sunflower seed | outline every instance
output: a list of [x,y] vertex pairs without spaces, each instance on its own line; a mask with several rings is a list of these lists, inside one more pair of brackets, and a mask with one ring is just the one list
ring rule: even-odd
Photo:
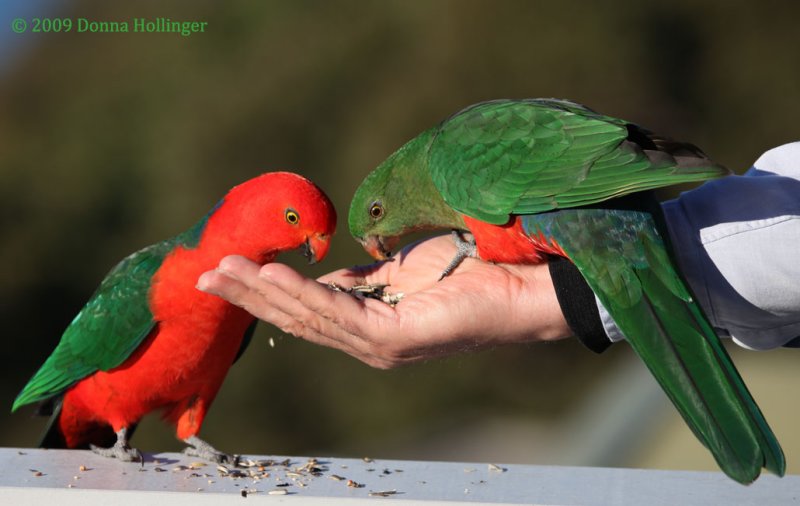
[[380,491],[370,491],[368,495],[371,496],[383,497],[387,497],[398,494],[399,493],[397,490],[393,489],[392,490]]
[[383,284],[358,285],[351,287],[344,287],[334,282],[329,282],[327,286],[334,291],[348,293],[361,300],[368,298],[379,300],[392,306],[397,305],[404,296],[403,292],[393,293],[389,293],[384,290],[389,285]]

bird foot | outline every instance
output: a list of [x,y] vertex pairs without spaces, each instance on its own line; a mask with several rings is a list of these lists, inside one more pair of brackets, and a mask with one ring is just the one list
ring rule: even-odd
[[440,281],[450,274],[462,263],[465,258],[478,258],[476,243],[474,237],[473,237],[468,240],[465,239],[462,232],[458,230],[452,230],[452,236],[457,248],[457,251],[455,256],[446,267],[439,278]]
[[183,454],[196,457],[220,464],[226,464],[238,467],[240,456],[224,453],[217,450],[209,444],[196,436],[191,436],[183,441],[191,446],[184,449]]
[[116,458],[121,461],[128,462],[137,462],[144,463],[143,455],[138,449],[130,447],[127,441],[127,429],[122,429],[116,433],[117,437],[116,443],[111,448],[105,448],[90,444],[91,451],[99,455],[110,458]]

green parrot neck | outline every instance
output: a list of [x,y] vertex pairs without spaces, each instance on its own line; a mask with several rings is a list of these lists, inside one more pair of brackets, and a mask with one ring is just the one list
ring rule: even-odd
[[387,209],[385,229],[382,235],[395,236],[421,230],[452,229],[465,229],[463,217],[447,204],[434,184],[428,168],[428,155],[430,146],[437,131],[436,127],[424,132],[399,149],[386,163],[388,171],[386,189],[387,201],[401,203],[398,210]]

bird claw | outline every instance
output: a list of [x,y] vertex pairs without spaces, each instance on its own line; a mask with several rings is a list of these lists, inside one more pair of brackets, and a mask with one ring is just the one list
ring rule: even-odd
[[109,448],[105,448],[90,444],[91,451],[99,455],[110,458],[116,458],[121,461],[128,462],[139,462],[143,464],[144,461],[142,453],[137,449],[131,447],[126,444],[122,444],[116,443],[115,445]]
[[478,258],[476,243],[474,238],[467,240],[465,240],[461,231],[457,230],[453,230],[452,233],[453,240],[456,245],[457,249],[456,255],[454,257],[446,267],[440,276],[439,281],[443,280],[447,276],[453,272],[466,258]]
[[117,439],[115,443],[112,447],[108,448],[99,447],[92,444],[89,445],[91,451],[99,455],[110,458],[116,458],[121,461],[128,462],[139,462],[144,466],[144,459],[143,455],[138,449],[130,447],[128,443],[128,428],[123,428],[116,432]]
[[225,464],[235,466],[239,465],[240,456],[226,453],[218,451],[208,443],[195,436],[192,436],[184,440],[189,446],[183,450],[184,455],[196,457],[219,464]]

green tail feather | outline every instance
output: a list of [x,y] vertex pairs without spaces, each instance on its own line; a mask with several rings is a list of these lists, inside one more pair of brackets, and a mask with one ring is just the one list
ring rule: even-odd
[[754,481],[764,467],[780,477],[785,473],[785,459],[779,444],[720,341],[674,269],[650,215],[639,212],[596,209],[581,209],[525,217],[523,222],[528,232],[539,231],[555,239],[574,262],[636,352],[647,366],[697,437],[711,452],[722,470],[733,479],[744,484]]
[[785,460],[779,444],[723,346],[694,303],[688,303],[675,296],[649,269],[637,270],[636,274],[642,286],[643,296],[639,303],[629,308],[615,306],[613,300],[599,296],[624,334],[633,348],[646,364],[697,436],[710,450],[722,470],[739,483],[750,483],[758,477],[762,466],[779,476],[785,473]]

